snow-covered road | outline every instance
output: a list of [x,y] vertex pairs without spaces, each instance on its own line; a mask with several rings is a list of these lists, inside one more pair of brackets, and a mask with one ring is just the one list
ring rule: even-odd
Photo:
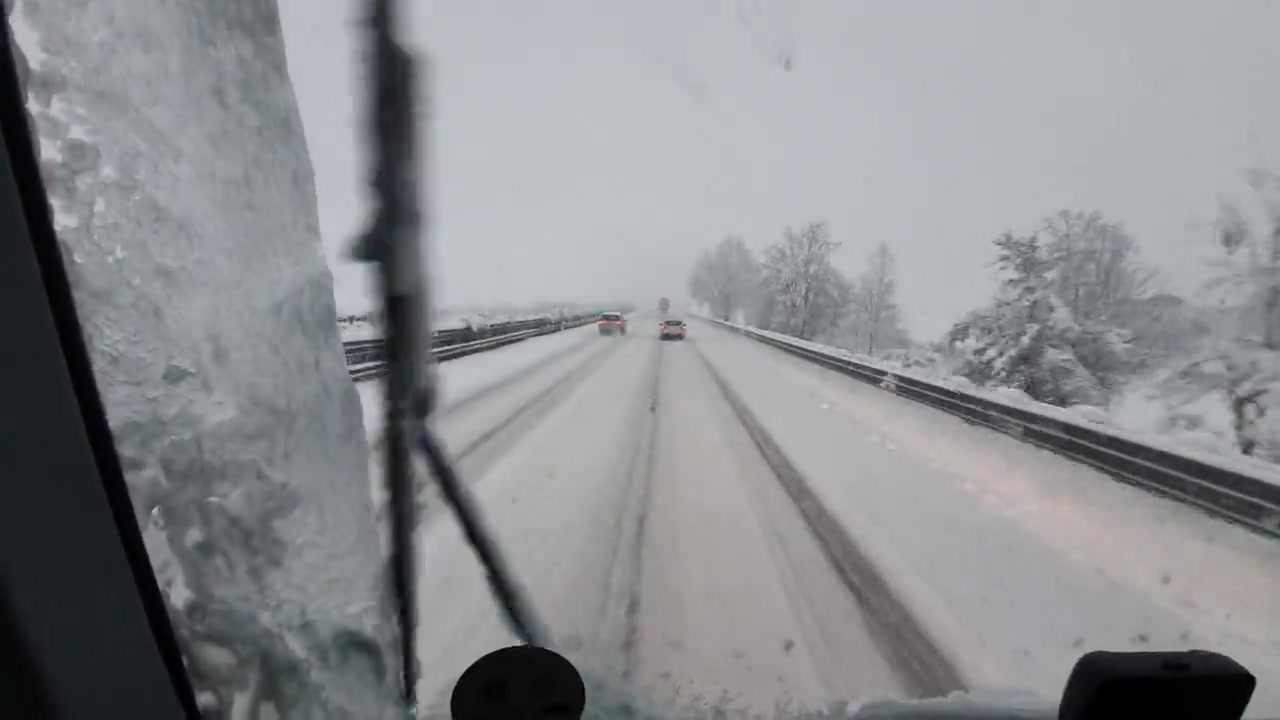
[[[484,440],[491,462],[470,480],[559,645],[581,666],[643,688],[647,697],[683,705],[728,694],[734,703],[768,710],[784,699],[810,705],[832,698],[901,694],[895,670],[882,659],[861,620],[858,605],[831,570],[825,555],[719,392],[693,344],[664,343],[636,332],[633,337],[602,339],[583,358],[575,381],[541,401],[540,417],[513,440]],[[423,532],[421,651],[424,669],[424,698],[447,690],[458,673],[474,658],[514,639],[503,626],[475,562],[448,513],[432,513]],[[545,382],[531,376],[510,387],[513,393],[535,393]],[[445,417],[440,428],[448,435],[452,423]]]
[[[517,376],[540,367],[582,346],[596,335],[595,326],[585,326],[530,339],[437,365],[438,401],[442,413],[447,412],[481,396],[500,388]],[[382,383],[375,380],[354,383],[362,403],[365,430],[372,444],[376,442],[383,420]]]
[[[922,684],[910,652],[885,647],[901,620],[865,596],[883,582],[968,688],[1020,688],[1054,700],[1074,659],[1089,649],[1212,648],[1235,656],[1260,678],[1249,716],[1280,715],[1280,547],[1266,539],[1100,476],[1094,471],[715,328],[695,323],[686,343],[663,343],[638,329],[626,338],[584,337],[506,374],[501,385],[450,407],[438,424],[560,647],[583,669],[639,687],[651,699],[683,705],[730,696],[729,704],[768,712],[781,701],[809,706],[837,699],[913,695]],[[515,640],[504,628],[476,562],[447,513],[428,513],[421,535],[421,697],[440,699],[472,659]],[[819,541],[779,477],[779,461],[763,455],[714,379],[717,375],[768,437],[874,571],[851,582],[831,541]]]
[[692,343],[670,343],[661,354],[655,426],[641,549],[635,648],[636,680],[656,697],[716,697],[725,692],[746,707],[764,711],[789,698],[805,706],[830,699],[900,694],[901,681],[879,653],[855,600],[838,577],[795,506],[728,405]]
[[730,333],[699,324],[698,347],[738,393],[830,511],[877,566],[959,669],[970,687],[1018,687],[1050,697],[1061,689],[1072,663],[1087,649],[1123,650],[1205,648],[1231,654],[1260,677],[1249,716],[1280,715],[1280,544],[1186,507],[1114,481],[1089,468]]

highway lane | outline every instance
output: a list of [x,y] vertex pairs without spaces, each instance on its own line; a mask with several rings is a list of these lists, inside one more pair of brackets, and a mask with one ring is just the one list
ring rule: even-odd
[[[1087,468],[712,327],[693,323],[689,341],[663,343],[637,325],[627,338],[598,338],[484,395],[467,411],[445,413],[438,426],[454,448],[468,448],[459,463],[560,648],[595,681],[616,683],[673,712],[709,704],[770,714],[776,705],[811,707],[836,700],[937,694],[953,687],[1014,688],[1055,701],[1071,663],[1088,649],[1213,648],[1240,658],[1263,679],[1252,715],[1273,713],[1280,650],[1278,606],[1280,552],[1272,543],[1181,506],[1118,484]],[[476,563],[447,513],[429,513],[422,534],[422,696],[441,699],[468,662],[515,639],[503,625]]]
[[726,695],[732,706],[762,711],[790,701],[806,708],[837,699],[901,694],[901,680],[880,654],[854,597],[843,584],[793,502],[723,396],[692,342],[670,342],[663,355],[658,393],[656,432],[641,554],[636,682],[652,696],[684,702],[715,701]]
[[[593,678],[623,684],[659,706],[689,707],[710,701],[767,713],[782,703],[810,707],[842,698],[904,694],[897,671],[881,654],[853,597],[722,396],[692,343],[658,342],[656,333],[633,332],[626,338],[599,339],[605,348],[565,389],[548,396],[536,419],[515,436],[492,442],[488,461],[467,476],[516,570],[552,630],[555,644]],[[422,532],[420,647],[424,673],[421,696],[440,700],[466,664],[488,651],[515,641],[501,620],[474,559],[448,514],[432,513]]]

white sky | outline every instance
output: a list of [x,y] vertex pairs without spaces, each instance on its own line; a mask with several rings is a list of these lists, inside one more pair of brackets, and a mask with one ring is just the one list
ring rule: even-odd
[[[1213,248],[1204,225],[1222,192],[1239,192],[1246,167],[1280,161],[1280,2],[1093,1],[1089,2],[779,0],[400,0],[413,14],[413,42],[433,58],[435,119],[431,140],[437,296],[442,303],[475,305],[542,300],[634,299],[647,304],[660,295],[682,296],[695,254],[728,233],[741,234],[758,250],[774,240],[785,225],[825,219],[843,245],[837,263],[853,275],[874,243],[884,239],[898,256],[901,300],[910,330],[930,339],[991,293],[989,240],[1005,228],[1026,229],[1059,208],[1098,209],[1127,225],[1175,290],[1192,291]],[[353,19],[364,3],[330,0],[280,0],[291,69],[317,177],[320,220],[342,311],[370,308],[364,269],[342,260],[350,236],[363,222],[365,167],[356,161],[362,115]],[[795,58],[789,73],[777,59],[788,52]]]

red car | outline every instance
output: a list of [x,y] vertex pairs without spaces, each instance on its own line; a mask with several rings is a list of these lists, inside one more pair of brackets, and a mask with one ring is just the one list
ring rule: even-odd
[[599,333],[602,335],[611,335],[618,334],[626,336],[626,321],[622,314],[618,312],[607,312],[601,314],[598,324]]

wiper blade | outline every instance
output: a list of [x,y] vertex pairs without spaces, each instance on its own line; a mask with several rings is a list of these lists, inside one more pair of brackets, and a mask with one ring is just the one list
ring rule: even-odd
[[390,573],[401,637],[403,699],[413,707],[418,671],[415,644],[416,606],[414,535],[416,512],[411,456],[412,441],[417,443],[486,571],[492,589],[516,635],[527,644],[546,643],[545,633],[507,566],[477,507],[426,424],[435,400],[433,375],[430,371],[430,309],[423,264],[421,190],[418,168],[417,121],[414,100],[417,78],[413,58],[397,39],[393,0],[370,0],[369,34],[372,45],[372,90],[369,101],[374,216],[352,253],[358,260],[377,263],[382,306],[386,368],[385,380],[384,469],[390,515]]
[[541,624],[531,604],[515,580],[496,541],[484,522],[478,506],[454,471],[437,439],[424,426],[419,433],[419,447],[426,454],[430,468],[440,484],[447,502],[453,507],[466,538],[477,554],[485,570],[490,587],[512,630],[525,644],[545,647],[550,641],[546,628]]
[[369,113],[373,162],[372,182],[375,211],[370,225],[352,252],[357,260],[377,263],[382,303],[386,369],[384,391],[384,471],[390,516],[390,576],[400,634],[402,696],[409,705],[414,706],[417,666],[415,643],[416,621],[416,598],[413,540],[415,522],[412,468],[405,428],[411,422],[424,420],[430,410],[431,394],[419,372],[429,348],[430,333],[424,333],[426,312],[422,304],[426,299],[419,270],[421,217],[417,196],[415,121],[412,99],[415,78],[412,59],[395,37],[391,0],[371,0],[369,22],[372,44],[372,88]]

